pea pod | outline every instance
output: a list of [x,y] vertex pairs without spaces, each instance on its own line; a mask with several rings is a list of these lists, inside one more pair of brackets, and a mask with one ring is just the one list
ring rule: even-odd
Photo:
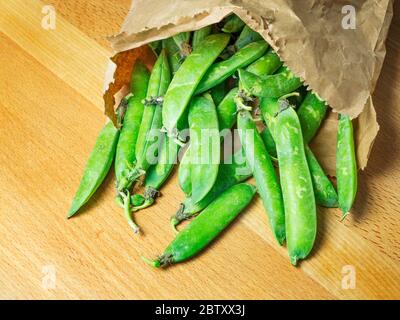
[[305,150],[307,160],[311,175],[316,201],[319,205],[330,208],[338,208],[338,196],[332,184],[326,175],[324,171],[320,165],[317,159],[307,144]]
[[193,50],[197,48],[198,48],[201,43],[206,37],[212,33],[212,26],[210,25],[195,31],[194,30],[192,42],[192,46]]
[[[308,147],[306,147],[306,155],[313,183],[316,200],[319,205],[327,207],[334,207],[337,202],[337,195],[331,182],[323,171],[316,158]],[[277,119],[276,115],[279,111],[279,99],[273,98],[262,98],[260,102],[260,107],[264,121],[265,121],[275,142],[275,130]],[[307,132],[307,127],[302,128],[303,137]]]
[[244,28],[245,24],[237,15],[233,14],[227,18],[225,23],[222,29],[223,32],[230,33],[234,33],[239,32]]
[[237,155],[233,155],[231,161],[227,161],[226,163],[221,163],[219,169],[216,181],[212,188],[205,198],[198,202],[193,201],[191,197],[186,198],[178,211],[171,219],[171,223],[174,228],[182,221],[192,218],[206,207],[213,201],[223,192],[234,185],[247,180],[252,174],[248,171],[246,161],[240,162]]
[[200,201],[205,197],[215,183],[218,173],[220,158],[220,149],[219,130],[216,108],[209,93],[203,96],[194,98],[189,109],[189,124],[191,141],[190,144],[190,163],[191,187],[192,189],[191,196],[195,202]]
[[182,63],[182,60],[180,54],[180,50],[173,39],[174,38],[168,38],[164,40],[163,41],[163,47],[166,51],[170,68],[172,73],[175,74],[176,72],[180,67]]
[[214,87],[224,81],[231,76],[240,68],[245,67],[253,62],[262,56],[266,52],[268,48],[268,44],[263,40],[251,43],[236,53],[229,59],[215,64],[208,70],[199,84],[196,90],[196,94],[202,93]]
[[295,266],[299,259],[305,259],[312,249],[316,235],[317,223],[315,199],[311,177],[304,149],[304,144],[300,122],[296,113],[291,107],[287,107],[277,114],[276,128],[275,132],[281,182],[285,210],[287,246],[291,263]]
[[263,40],[262,36],[257,32],[251,29],[251,28],[246,25],[243,29],[235,43],[235,49],[238,50],[242,49],[242,48],[251,43],[256,41]]
[[101,131],[97,139],[94,147],[87,163],[84,173],[68,214],[68,218],[70,218],[77,213],[80,208],[87,203],[93,194],[94,194],[105,178],[113,162],[119,135],[119,132],[110,121]]
[[150,154],[150,151],[158,149],[160,139],[156,140],[156,142],[152,141],[151,136],[156,134],[162,126],[162,117],[161,119],[162,109],[161,105],[162,101],[162,97],[165,93],[170,82],[171,75],[166,54],[164,49],[157,60],[150,77],[144,111],[139,131],[135,149],[136,157],[136,162],[135,167],[131,169],[119,183],[117,187],[119,191],[129,189],[136,179],[145,174],[154,160],[156,154]]
[[142,100],[145,98],[150,74],[147,68],[139,61],[136,63],[132,72],[131,83],[131,93],[134,95],[127,99],[128,106],[125,114],[121,131],[116,151],[115,164],[115,172],[117,181],[120,181],[124,173],[136,162],[135,147],[143,114],[144,106]]
[[191,32],[183,32],[174,36],[173,39],[180,50],[180,54],[182,58],[186,58],[192,51],[192,48],[190,44],[191,34]]
[[277,74],[264,77],[260,77],[250,72],[241,69],[239,72],[239,78],[244,90],[249,94],[258,97],[275,97],[277,98],[292,92],[300,87],[302,83],[300,79],[294,75],[287,69],[282,72]]
[[246,68],[246,72],[247,71],[259,76],[263,76],[272,75],[282,64],[282,62],[279,57],[274,51],[270,50],[263,56],[259,59],[254,62]]
[[237,120],[240,140],[246,156],[247,162],[252,171],[260,195],[262,199],[265,210],[268,215],[271,228],[275,237],[281,246],[285,238],[285,215],[281,190],[273,165],[261,137],[251,116],[250,112],[242,108],[240,103],[238,103],[239,111]]
[[227,93],[227,81],[225,81],[214,87],[210,90],[210,93],[212,97],[215,104],[215,105],[219,105],[224,98]]
[[303,102],[300,106],[297,112],[299,117],[300,121],[302,127],[304,140],[306,144],[310,142],[317,132],[320,127],[323,120],[326,114],[327,108],[326,103],[318,98],[315,94],[310,91],[307,94]]
[[262,130],[261,135],[261,136],[266,148],[269,155],[274,158],[277,158],[276,147],[276,145],[271,133],[267,126]]
[[215,200],[195,219],[183,230],[177,236],[158,259],[154,261],[144,260],[151,265],[155,267],[163,267],[168,265],[181,262],[194,256],[202,250],[220,234],[239,214],[243,210],[247,207],[253,198],[256,191],[255,187],[249,184],[238,184],[230,188],[223,193]]
[[351,120],[347,115],[340,114],[339,119],[337,139],[336,167],[337,183],[339,202],[339,206],[343,213],[343,219],[347,216],[354,202],[357,191],[357,166],[353,133],[353,128]]
[[184,113],[195,90],[204,75],[208,69],[227,45],[230,37],[226,34],[214,34],[209,36],[202,42],[202,46],[194,50],[192,54],[188,56],[176,73],[165,96],[164,101],[162,115],[164,129],[170,137],[178,138],[177,124]]
[[238,88],[232,88],[227,94],[218,106],[217,108],[217,112],[220,132],[227,129],[231,129],[236,122],[236,104],[234,99],[236,96],[238,92]]

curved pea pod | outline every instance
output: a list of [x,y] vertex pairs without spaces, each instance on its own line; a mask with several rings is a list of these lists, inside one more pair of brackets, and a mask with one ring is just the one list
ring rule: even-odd
[[271,75],[278,69],[282,66],[282,62],[279,57],[274,51],[270,50],[263,56],[254,62],[246,68],[246,71],[250,72],[258,76],[264,76]]
[[173,39],[174,38],[168,38],[162,41],[162,43],[167,55],[170,68],[172,73],[175,74],[176,72],[180,67],[182,63],[182,60],[180,54],[180,50]]
[[292,264],[296,265],[299,259],[305,259],[312,249],[315,240],[317,227],[316,209],[315,198],[312,181],[305,153],[303,139],[300,122],[296,113],[291,106],[279,112],[277,116],[276,131],[276,141],[282,190],[284,201],[286,221],[286,236],[289,255]]
[[101,131],[97,139],[94,147],[87,163],[84,173],[68,214],[68,218],[70,218],[77,213],[80,208],[87,203],[93,194],[94,194],[105,178],[113,162],[119,135],[119,132],[110,121]]
[[288,70],[282,72],[277,74],[264,77],[260,77],[252,73],[242,69],[239,72],[239,78],[244,90],[248,93],[257,97],[275,97],[277,98],[292,92],[300,87],[302,84],[301,80]]
[[258,59],[266,52],[268,48],[268,44],[263,40],[251,43],[242,49],[237,52],[230,58],[224,61],[214,64],[207,72],[199,84],[196,90],[196,94],[202,93],[214,87],[224,81],[235,73],[239,69],[245,67],[251,63]]
[[191,177],[191,164],[190,147],[188,147],[183,156],[179,166],[178,177],[178,179],[179,185],[181,189],[185,194],[185,195],[190,196],[192,192]]
[[218,173],[220,158],[220,144],[218,118],[215,106],[210,95],[206,93],[204,96],[196,97],[192,100],[189,111],[189,125],[191,141],[190,144],[190,156],[191,196],[193,201],[197,202],[202,200],[207,194],[215,183]]
[[233,14],[227,18],[225,23],[222,29],[223,32],[230,33],[234,33],[239,32],[244,28],[245,24],[237,15]]
[[213,26],[209,25],[193,32],[192,45],[193,50],[199,47],[199,46],[204,39],[212,33],[212,27]]
[[319,205],[330,208],[338,208],[338,197],[336,191],[333,186],[331,182],[320,165],[318,161],[310,148],[306,144],[305,151],[307,160],[311,175],[316,201]]
[[181,262],[194,256],[202,250],[220,234],[249,204],[255,195],[256,188],[249,184],[238,184],[230,188],[223,193],[216,199],[197,217],[183,230],[177,236],[158,259],[154,261],[149,261],[145,259],[146,262],[155,267],[163,267],[172,264]]
[[339,206],[343,213],[343,219],[347,216],[354,202],[357,191],[357,166],[354,142],[352,121],[348,116],[341,114],[339,116],[339,121],[337,139],[336,164],[337,186],[338,190]]
[[173,36],[173,39],[180,50],[180,54],[182,58],[186,58],[192,51],[192,48],[190,44],[191,34],[191,32],[183,32]]
[[271,157],[276,158],[277,158],[277,155],[275,142],[269,129],[267,128],[269,127],[265,127],[261,132],[260,134],[264,143],[268,153]]
[[269,155],[249,111],[243,110],[239,110],[237,122],[238,126],[240,140],[247,159],[247,163],[251,169],[260,195],[274,235],[280,245],[283,244],[285,237],[285,216],[281,188]]
[[[337,195],[331,182],[324,172],[317,159],[310,148],[306,145],[305,150],[310,172],[312,178],[316,200],[319,205],[327,207],[337,207]],[[279,99],[273,98],[262,98],[260,102],[260,108],[262,112],[262,116],[270,131],[273,139],[275,136],[277,118],[276,116],[279,111]],[[303,137],[307,132],[307,127],[302,129]],[[299,119],[300,121],[300,114]]]
[[130,168],[127,167],[134,165],[136,160],[135,151],[135,147],[142,118],[144,109],[144,106],[142,100],[145,98],[150,74],[147,68],[139,61],[136,63],[132,73],[131,82],[131,93],[134,95],[128,99],[128,106],[124,118],[122,127],[117,146],[115,160],[115,172],[117,181],[120,181],[124,172]]
[[238,92],[238,88],[232,88],[217,107],[217,111],[219,127],[220,132],[221,132],[226,129],[230,129],[232,128],[236,121],[236,113],[237,113],[235,100],[234,100]]
[[178,211],[171,219],[171,223],[174,228],[182,221],[192,218],[205,208],[223,192],[234,185],[244,181],[251,177],[251,174],[248,169],[245,161],[242,162],[238,161],[239,156],[233,155],[230,162],[229,160],[225,163],[221,163],[219,169],[217,179],[211,190],[204,199],[198,202],[193,201],[191,197],[186,198],[181,205],[180,209]]
[[150,137],[156,131],[160,130],[162,126],[162,102],[157,100],[163,97],[167,90],[171,80],[171,74],[165,50],[160,55],[155,65],[151,74],[147,94],[147,100],[140,128],[136,148],[136,153],[137,159],[136,168],[146,171],[154,159],[150,159],[149,150],[150,146],[154,143]]
[[248,26],[246,25],[241,32],[239,36],[234,45],[236,50],[239,50],[251,43],[256,41],[263,40],[263,37],[257,32],[253,30]]
[[317,132],[320,127],[322,122],[325,117],[327,111],[327,107],[326,103],[318,98],[314,93],[308,92],[304,100],[297,111],[302,128],[304,140],[306,144],[310,142]]
[[229,41],[230,36],[226,34],[213,34],[204,39],[201,46],[193,51],[185,60],[182,65],[176,73],[165,96],[164,101],[162,115],[164,129],[168,134],[168,136],[178,138],[177,128],[177,124],[184,113],[195,90],[205,73],[227,45]]

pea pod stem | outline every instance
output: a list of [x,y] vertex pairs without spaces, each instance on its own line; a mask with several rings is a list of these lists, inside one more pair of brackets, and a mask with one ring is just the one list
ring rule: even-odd
[[133,230],[135,234],[137,234],[141,231],[140,230],[136,223],[133,221],[132,216],[131,210],[130,193],[129,191],[126,191],[126,193],[124,192],[120,192],[120,195],[122,199],[123,203],[123,205],[124,213],[129,225]]

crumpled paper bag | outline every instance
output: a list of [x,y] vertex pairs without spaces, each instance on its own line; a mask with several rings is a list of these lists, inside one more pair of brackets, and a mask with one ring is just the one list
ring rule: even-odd
[[276,51],[284,63],[314,91],[329,104],[333,111],[328,116],[311,146],[327,173],[335,176],[337,112],[345,113],[356,119],[354,123],[358,164],[361,169],[365,168],[374,141],[379,129],[371,96],[379,76],[385,55],[385,41],[393,14],[393,0],[245,0],[134,0],[120,33],[109,40],[117,54],[112,58],[113,64],[110,68],[115,74],[107,79],[105,98],[105,111],[108,117],[115,122],[115,106],[126,90],[134,62],[139,58],[150,66],[154,61],[154,56],[145,44],[157,40],[163,39],[184,31],[196,30],[210,24],[217,23],[231,13],[235,13],[254,30],[260,33]]

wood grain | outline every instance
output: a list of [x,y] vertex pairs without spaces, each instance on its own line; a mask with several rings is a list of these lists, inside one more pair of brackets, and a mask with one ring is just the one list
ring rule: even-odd
[[[182,197],[175,176],[168,182],[156,206],[137,215],[137,221],[143,227],[144,235],[138,238],[132,234],[119,209],[114,206],[114,179],[112,173],[81,215],[67,222],[65,217],[85,163],[98,133],[104,122],[102,99],[103,78],[111,52],[104,37],[117,31],[129,7],[130,1],[71,0],[67,1],[52,0],[44,1],[13,0],[0,3],[0,235],[0,298],[24,299],[95,298],[166,299],[208,298],[213,299],[348,299],[400,298],[400,231],[398,183],[400,179],[400,4],[395,5],[395,16],[387,43],[388,55],[374,97],[381,129],[366,170],[360,174],[360,189],[352,215],[343,223],[339,223],[340,213],[336,210],[320,210],[319,215],[319,236],[313,255],[298,268],[290,266],[285,248],[279,248],[272,237],[259,199],[207,250],[197,258],[181,265],[164,270],[152,270],[141,261],[140,256],[153,257],[161,252],[174,236],[168,224],[168,218],[176,209]],[[41,28],[42,8],[46,4],[54,5],[57,11],[57,29],[48,31]],[[356,269],[356,285],[354,289],[342,289],[343,269],[348,264]],[[44,286],[48,267],[56,271],[55,289]]]

